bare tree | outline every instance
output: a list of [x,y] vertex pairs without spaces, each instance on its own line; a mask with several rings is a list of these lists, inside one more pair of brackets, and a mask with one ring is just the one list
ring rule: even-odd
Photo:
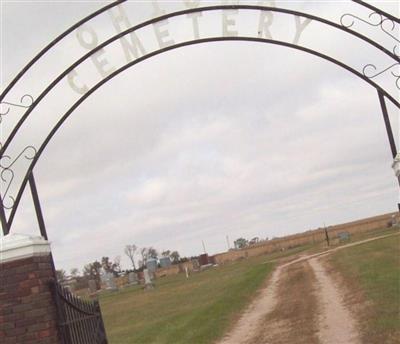
[[115,273],[116,272],[117,274],[121,273],[121,258],[120,256],[116,256],[114,259],[113,268]]
[[71,277],[75,278],[79,276],[79,269],[77,268],[72,268],[70,271],[70,273]]
[[171,251],[170,257],[173,263],[177,264],[179,262],[180,258],[180,253],[179,255],[178,251],[173,251],[172,253]]
[[152,258],[157,259],[158,257],[158,252],[155,248],[151,247],[149,247],[148,250],[148,258]]
[[120,258],[119,256],[114,259],[114,262],[109,259],[111,258],[107,257],[102,257],[101,262],[102,268],[107,272],[112,273],[116,276],[121,272],[120,263]]
[[171,251],[169,250],[165,250],[167,251],[164,251],[160,254],[164,257],[170,257],[171,253]]
[[145,247],[140,249],[140,253],[142,258],[141,261],[141,267],[144,267],[146,263],[148,256],[148,249]]
[[141,267],[143,267],[145,266],[148,259],[151,258],[157,259],[158,255],[158,253],[156,249],[152,247],[148,247],[148,248],[145,247],[140,249],[141,261]]
[[83,271],[83,275],[87,277],[88,279],[92,279],[96,281],[97,288],[100,289],[100,273],[102,266],[102,265],[100,262],[96,261],[95,262],[85,265]]
[[56,273],[57,281],[61,282],[65,280],[67,277],[66,271],[62,269],[58,270],[56,270]]
[[249,245],[253,245],[257,244],[260,240],[259,237],[255,237],[251,239],[248,243]]
[[113,264],[109,257],[105,256],[103,256],[101,260],[101,265],[105,272],[109,272],[109,273],[113,272],[112,264],[113,266]]
[[131,261],[133,269],[134,270],[136,270],[135,262],[134,257],[135,253],[137,249],[137,246],[133,244],[131,245],[126,245],[124,252],[128,256]]
[[243,238],[239,238],[234,241],[234,245],[236,249],[240,249],[248,246],[248,240],[247,240]]

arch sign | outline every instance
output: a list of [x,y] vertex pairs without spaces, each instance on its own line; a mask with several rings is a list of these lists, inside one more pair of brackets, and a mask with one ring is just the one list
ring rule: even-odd
[[[237,1],[214,1],[185,0],[170,3],[151,1],[141,3],[120,0],[108,4],[80,21],[61,34],[40,51],[16,76],[0,96],[0,119],[3,134],[0,149],[0,174],[1,180],[0,215],[3,233],[9,234],[24,191],[29,185],[42,235],[47,238],[33,173],[34,168],[48,144],[64,123],[82,103],[104,85],[139,63],[169,51],[206,43],[211,49],[213,44],[224,41],[281,46],[289,54],[294,50],[325,60],[346,71],[376,90],[376,101],[380,104],[394,162],[393,166],[400,182],[400,162],[390,120],[390,111],[399,112],[400,70],[400,56],[399,19],[392,14],[359,0],[336,3],[323,2]],[[49,58],[58,62],[49,64]]]

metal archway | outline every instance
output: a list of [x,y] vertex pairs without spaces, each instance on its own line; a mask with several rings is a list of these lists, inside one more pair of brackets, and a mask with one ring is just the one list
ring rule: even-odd
[[[349,29],[352,25],[345,25],[342,20],[346,16],[358,17],[345,13],[341,18],[341,25],[323,18],[306,13],[282,8],[254,5],[219,5],[217,6],[197,7],[162,15],[131,27],[117,34],[95,47],[62,72],[58,77],[51,82],[31,104],[13,128],[0,150],[1,179],[5,181],[4,175],[8,173],[12,176],[10,184],[15,176],[12,167],[15,161],[24,155],[31,161],[22,180],[15,198],[7,195],[10,183],[0,198],[0,216],[4,235],[9,233],[21,199],[27,184],[30,186],[41,233],[47,239],[45,227],[35,182],[33,175],[33,170],[38,160],[49,142],[68,117],[91,95],[98,89],[116,76],[138,63],[165,52],[191,45],[223,41],[242,41],[264,43],[283,46],[287,48],[295,49],[318,57],[328,61],[348,71],[376,89],[381,107],[393,158],[398,154],[386,106],[386,99],[390,101],[399,110],[400,104],[396,98],[365,74],[366,65],[361,73],[349,65],[330,56],[303,46],[278,40],[258,37],[233,36],[211,37],[186,41],[161,48],[138,58],[122,66],[93,86],[78,99],[61,117],[45,138],[39,148],[28,146],[13,160],[7,154],[7,150],[20,129],[36,107],[58,83],[66,77],[72,71],[97,52],[121,38],[142,28],[168,19],[190,14],[215,11],[236,10],[259,11],[272,12],[300,17],[315,21],[345,33],[351,35],[375,48],[394,61],[396,66],[400,64],[400,57],[396,54],[397,44],[391,51],[377,42],[356,31]],[[34,64],[38,61],[59,42],[65,37],[85,23],[108,10],[126,1],[122,0],[108,5],[97,11],[80,21],[55,39],[47,46],[23,68],[7,87],[0,97],[2,104],[16,105],[5,101],[5,97]],[[399,19],[359,0],[351,1],[371,10],[380,17],[379,23],[372,26],[378,26],[384,31],[383,24],[389,20],[394,25],[400,23]],[[12,197],[13,205],[9,208],[4,205],[5,196]],[[26,149],[31,149],[34,153],[31,158],[26,156]],[[1,164],[5,159],[12,160],[8,165]],[[10,216],[6,217],[6,208],[10,210]]]

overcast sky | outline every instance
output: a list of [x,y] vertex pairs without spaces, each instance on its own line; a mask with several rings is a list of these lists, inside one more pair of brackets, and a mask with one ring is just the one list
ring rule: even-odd
[[[159,250],[177,250],[184,256],[202,254],[202,239],[210,254],[227,250],[226,235],[232,244],[237,237],[275,237],[394,211],[398,201],[398,186],[391,167],[392,159],[375,89],[349,73],[321,59],[283,47],[241,42],[224,42],[189,47],[166,53],[137,65],[105,85],[82,104],[53,139],[36,167],[35,172],[47,228],[57,267],[69,270],[105,256],[121,256],[125,268],[129,265],[123,254],[124,245],[133,243],[140,247],[153,246]],[[101,6],[99,2],[31,2],[2,1],[1,35],[2,87],[6,85],[17,72],[40,48],[74,22]],[[25,196],[14,227],[15,232],[38,234],[30,198]],[[399,112],[389,104],[392,123],[397,137]],[[346,46],[332,40],[330,46],[352,52],[352,42]],[[388,10],[397,9],[393,1],[386,4]]]

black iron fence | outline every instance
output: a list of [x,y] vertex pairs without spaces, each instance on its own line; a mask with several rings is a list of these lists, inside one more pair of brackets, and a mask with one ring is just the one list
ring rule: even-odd
[[95,300],[90,301],[81,299],[62,286],[57,281],[52,281],[51,284],[53,295],[57,308],[58,322],[58,326],[61,338],[63,344],[108,344],[106,334],[100,308],[99,302]]

